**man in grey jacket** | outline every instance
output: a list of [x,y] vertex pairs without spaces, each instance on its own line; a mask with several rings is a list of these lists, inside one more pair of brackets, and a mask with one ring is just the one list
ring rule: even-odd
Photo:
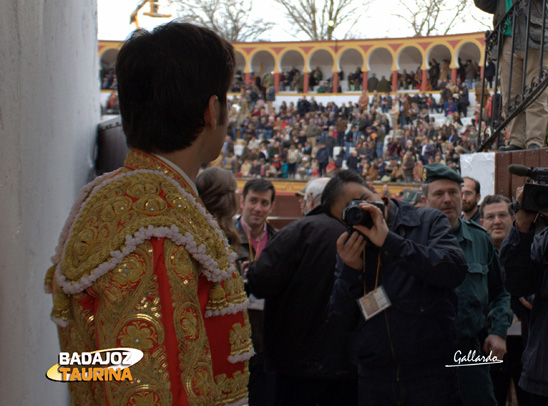
[[[521,86],[524,74],[526,79],[526,84],[530,85],[534,77],[539,75],[541,35],[543,14],[543,7],[547,7],[544,0],[532,0],[531,19],[529,26],[529,46],[527,58],[527,71],[523,72],[523,64],[525,56],[527,29],[527,18],[529,7],[529,2],[515,0],[511,1],[503,0],[474,0],[476,6],[486,12],[494,14],[494,27],[498,24],[510,8],[507,3],[518,3],[517,17],[515,23],[515,32],[512,33],[512,23],[503,31],[502,49],[499,53],[500,57],[501,84],[505,109],[510,101],[513,105],[516,96],[522,92]],[[500,148],[501,151],[511,151],[525,149],[537,149],[544,146],[548,121],[548,107],[547,103],[548,89],[545,89],[527,109],[515,117],[508,126],[510,142],[508,146]],[[543,69],[547,69],[548,55],[548,41],[545,39],[543,54]],[[508,94],[510,75],[512,69],[511,84],[511,95]],[[514,54],[512,60],[512,39],[514,43]]]

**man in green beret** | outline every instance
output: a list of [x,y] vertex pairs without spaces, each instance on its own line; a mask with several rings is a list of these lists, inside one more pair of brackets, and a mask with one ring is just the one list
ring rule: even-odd
[[423,172],[423,200],[426,206],[441,210],[447,217],[454,233],[466,257],[468,272],[462,284],[456,288],[458,299],[458,311],[457,318],[459,337],[459,352],[455,356],[455,360],[466,358],[461,364],[475,364],[458,368],[458,375],[463,404],[483,406],[496,405],[492,384],[489,373],[489,365],[478,365],[490,359],[482,358],[489,355],[491,360],[501,360],[506,352],[506,334],[512,320],[512,313],[510,309],[510,296],[503,286],[500,263],[495,249],[488,233],[477,224],[460,218],[462,207],[461,186],[464,178],[444,164],[434,163],[425,166]]

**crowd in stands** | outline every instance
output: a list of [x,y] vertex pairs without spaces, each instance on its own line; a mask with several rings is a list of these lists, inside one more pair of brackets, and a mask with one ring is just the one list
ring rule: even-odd
[[108,69],[103,69],[101,76],[101,89],[104,90],[116,90],[118,87],[116,76],[116,74],[113,67]]
[[[262,76],[253,76],[250,84],[245,84],[243,72],[237,70],[232,91],[241,94],[232,98],[229,107],[229,131],[221,156],[211,165],[231,170],[238,177],[254,177],[304,179],[332,174],[341,169],[352,169],[371,181],[419,183],[423,166],[433,162],[441,162],[459,171],[460,155],[476,151],[478,146],[477,135],[472,125],[463,125],[463,118],[468,115],[470,102],[469,90],[473,88],[479,75],[479,67],[475,61],[468,60],[460,65],[456,83],[451,80],[448,60],[438,62],[433,58],[430,62],[428,93],[405,92],[391,93],[392,85],[383,75],[380,80],[371,72],[364,89],[363,73],[359,67],[347,77],[349,89],[363,91],[358,102],[326,103],[316,102],[314,97],[301,97],[296,104],[283,102],[274,107],[276,97],[273,74],[268,72]],[[296,68],[283,72],[280,81],[280,90],[304,91],[304,75]],[[398,76],[398,90],[420,89],[422,76],[420,69],[415,72],[403,70]],[[310,87],[320,93],[331,92],[332,78],[325,79],[318,66],[309,76]],[[113,90],[102,109],[106,114],[118,114],[117,92]],[[116,89],[116,77],[111,68],[103,73],[103,89]],[[488,120],[492,115],[491,100],[486,91],[483,116]],[[476,87],[476,102],[479,107],[481,91]]]
[[[345,91],[358,91],[366,89],[369,93],[375,90],[381,93],[392,91],[391,77],[386,78],[383,74],[380,80],[375,73],[370,73],[365,88],[363,84],[363,72],[359,66],[355,71],[347,74],[343,71],[338,72],[339,82],[347,80]],[[429,62],[429,68],[427,72],[427,81],[425,91],[442,91],[451,79],[452,74],[449,60],[445,59],[439,62],[433,57]],[[477,61],[469,59],[462,61],[459,57],[457,72],[457,77],[462,82],[466,82],[468,89],[473,89],[475,83],[481,76],[481,69]],[[280,91],[295,91],[299,93],[303,93],[305,74],[294,66],[289,70],[283,70],[280,75]],[[419,68],[414,71],[405,69],[397,73],[397,90],[422,90],[423,71]],[[308,76],[309,92],[324,93],[329,93],[333,91],[333,76],[326,78],[319,67],[315,67]],[[246,88],[244,74],[238,69],[232,91],[238,93]],[[489,59],[486,65],[485,75],[491,89],[495,71],[495,64]],[[274,85],[273,73],[269,72],[263,76],[263,82],[267,79]],[[252,72],[251,79],[254,84],[261,82],[261,78]],[[342,91],[340,83],[338,92]]]
[[435,79],[443,84],[439,97],[424,93],[382,94],[375,90],[370,94],[364,91],[357,103],[343,102],[338,105],[334,102],[317,102],[314,97],[302,96],[296,104],[283,102],[276,109],[268,97],[268,89],[273,88],[267,73],[264,80],[266,87],[257,76],[252,86],[244,86],[239,97],[233,97],[229,105],[229,129],[221,155],[211,165],[231,170],[237,177],[257,177],[307,179],[311,177],[329,175],[348,168],[362,174],[368,181],[402,182],[411,183],[420,182],[423,164],[440,162],[459,171],[460,155],[475,152],[478,146],[477,135],[472,124],[464,125],[462,118],[468,114],[469,95],[467,82],[458,78],[456,83]]

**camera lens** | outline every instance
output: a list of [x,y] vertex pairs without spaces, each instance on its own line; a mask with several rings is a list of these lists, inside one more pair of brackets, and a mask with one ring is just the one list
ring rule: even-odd
[[531,199],[537,210],[542,211],[547,210],[548,208],[548,194],[546,189],[536,189],[535,192],[537,193],[532,194]]
[[356,225],[360,224],[363,218],[364,211],[359,207],[352,207],[347,209],[346,214],[346,222],[350,225]]

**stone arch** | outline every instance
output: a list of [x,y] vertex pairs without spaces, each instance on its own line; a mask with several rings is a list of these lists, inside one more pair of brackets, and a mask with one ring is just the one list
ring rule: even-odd
[[235,78],[234,83],[232,89],[233,92],[241,92],[242,88],[245,81],[245,73],[246,61],[244,56],[240,51],[235,50],[235,66],[236,64],[235,73]]
[[464,63],[467,59],[471,59],[472,61],[476,61],[482,65],[483,57],[482,52],[479,46],[474,42],[463,42],[459,47],[456,52],[456,59],[460,58]]
[[101,89],[111,89],[114,83],[115,71],[114,73],[116,61],[119,51],[119,49],[115,48],[109,48],[104,51],[100,56],[100,72],[99,72],[101,84]]
[[[429,49],[427,53],[428,68],[430,68],[429,62],[435,59],[435,62],[439,64],[440,70],[438,78],[444,80],[451,79],[452,74],[451,71],[451,67],[454,66],[454,59],[453,54],[450,49],[446,44],[436,44]],[[447,71],[444,70],[444,66],[443,61],[447,61],[448,67]],[[436,81],[435,77],[429,79]],[[446,72],[447,77],[443,76]],[[433,86],[437,85],[433,82]]]
[[119,51],[119,49],[113,48],[109,48],[102,53],[100,57],[100,61],[101,69],[103,70],[107,70],[115,67],[116,58],[117,58]]
[[375,73],[379,80],[384,76],[387,80],[391,81],[392,71],[392,67],[394,63],[393,53],[388,49],[384,47],[379,47],[374,49],[370,52],[367,64],[368,72]]
[[347,83],[347,79],[349,74],[355,72],[357,67],[362,68],[364,64],[364,58],[361,52],[354,48],[348,48],[343,50],[337,62],[339,72],[343,71],[343,76],[341,79],[341,86],[343,89],[348,88],[343,84]]
[[414,46],[407,46],[402,49],[398,53],[396,62],[398,67],[399,72],[404,70],[411,71],[416,73],[418,69],[422,67],[424,57],[420,50]]
[[428,62],[433,59],[435,59],[437,63],[441,63],[444,60],[448,60],[451,65],[452,55],[452,54],[449,48],[444,44],[436,44],[429,50],[427,56]]
[[266,50],[260,50],[253,54],[250,58],[250,70],[254,75],[258,75],[262,78],[267,72],[273,72],[275,67],[275,59],[274,55],[270,52]]
[[308,60],[308,66],[311,73],[319,66],[321,72],[323,76],[323,80],[326,80],[332,77],[333,73],[334,59],[332,54],[328,50],[320,48],[312,52]]
[[279,68],[280,72],[286,71],[290,71],[294,67],[302,73],[305,65],[305,59],[302,53],[298,51],[293,49],[289,49],[282,54],[279,59]]
[[244,74],[245,70],[246,61],[244,55],[240,52],[235,50],[235,55],[236,71],[240,70],[242,72],[242,76]]

